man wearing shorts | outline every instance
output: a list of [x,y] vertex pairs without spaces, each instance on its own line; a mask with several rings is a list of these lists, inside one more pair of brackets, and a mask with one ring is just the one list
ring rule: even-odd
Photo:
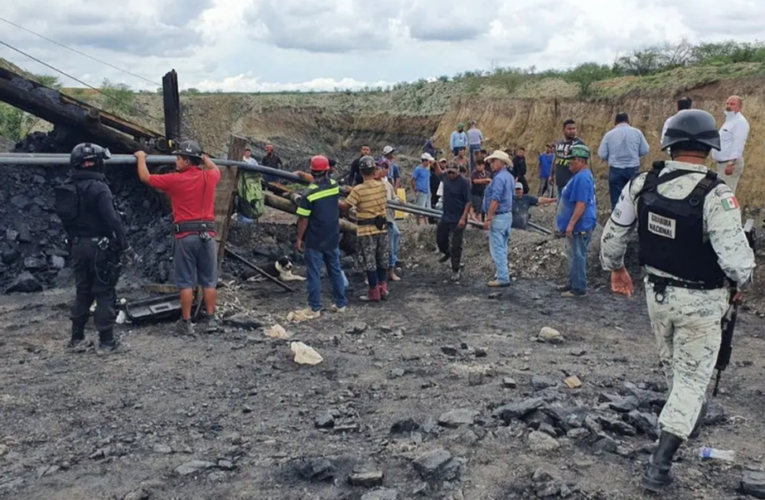
[[218,167],[210,160],[196,141],[182,141],[176,151],[176,173],[161,175],[151,175],[146,164],[146,155],[143,151],[136,152],[139,179],[144,183],[166,193],[170,200],[173,213],[175,240],[173,259],[176,285],[180,291],[182,317],[177,326],[177,333],[184,335],[194,335],[194,328],[191,322],[191,312],[196,286],[202,286],[207,315],[201,320],[207,333],[217,332],[218,327],[214,318],[218,269],[214,227],[214,206],[215,188],[221,177]]

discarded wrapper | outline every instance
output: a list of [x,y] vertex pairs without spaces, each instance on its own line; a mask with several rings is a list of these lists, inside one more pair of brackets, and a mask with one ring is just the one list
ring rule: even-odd
[[295,354],[294,361],[299,364],[317,365],[323,361],[322,356],[316,351],[302,342],[290,342],[290,349]]
[[573,376],[566,378],[564,381],[569,388],[573,389],[578,388],[582,386],[582,382],[580,380],[577,376]]
[[272,327],[265,331],[265,335],[271,338],[278,339],[288,339],[292,336],[280,325],[275,323]]

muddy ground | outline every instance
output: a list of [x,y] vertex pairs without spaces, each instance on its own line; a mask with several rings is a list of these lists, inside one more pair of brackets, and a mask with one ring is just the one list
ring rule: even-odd
[[[285,322],[287,312],[305,306],[302,283],[292,283],[300,291],[290,294],[269,283],[235,282],[220,292],[221,314],[227,318],[224,332],[192,339],[173,336],[170,324],[118,327],[128,350],[119,354],[73,353],[63,349],[68,337],[67,309],[73,290],[53,289],[39,294],[3,296],[0,300],[0,498],[37,500],[116,499],[380,500],[385,499],[512,499],[557,498],[618,500],[644,498],[638,479],[653,444],[651,420],[660,409],[665,382],[659,368],[642,295],[629,299],[611,296],[602,275],[592,277],[595,286],[585,299],[560,299],[552,282],[523,276],[493,299],[486,287],[485,236],[476,233],[465,239],[470,248],[462,282],[449,284],[447,268],[433,263],[429,230],[405,224],[404,281],[391,285],[390,301],[366,306],[356,299],[364,290],[362,274],[348,270],[354,292],[349,312],[300,323]],[[765,324],[752,314],[741,315],[733,364],[723,376],[722,414],[717,411],[699,439],[684,446],[675,470],[678,478],[666,498],[697,500],[735,498],[743,470],[763,468],[763,393]],[[288,341],[266,338],[263,329],[278,323],[325,358],[318,366],[298,366],[292,360]],[[697,456],[702,444],[737,452],[736,462],[702,462]],[[539,343],[535,338],[546,325],[560,331],[563,343]],[[575,374],[582,388],[570,389],[562,381]],[[227,266],[224,278],[230,284],[239,268]],[[347,480],[354,470],[360,473],[357,487]],[[501,406],[526,401],[527,408]]]

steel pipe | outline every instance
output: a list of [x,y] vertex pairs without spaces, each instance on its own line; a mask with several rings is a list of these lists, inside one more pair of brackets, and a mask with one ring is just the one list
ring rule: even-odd
[[[19,153],[5,153],[0,155],[0,165],[35,165],[39,166],[50,165],[68,165],[70,162],[68,154]],[[305,183],[297,174],[259,165],[257,166],[239,161],[211,158],[216,165],[226,167],[237,166],[240,170],[270,175],[298,183]],[[135,164],[137,159],[132,155],[114,155],[109,159],[104,161],[106,165],[128,165]],[[147,164],[175,164],[176,156],[170,155],[147,155]]]

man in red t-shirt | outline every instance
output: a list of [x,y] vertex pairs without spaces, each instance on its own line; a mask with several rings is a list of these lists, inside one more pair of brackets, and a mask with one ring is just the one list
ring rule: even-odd
[[214,238],[214,206],[215,188],[221,177],[219,169],[203,152],[197,141],[183,141],[176,152],[176,173],[161,175],[151,175],[146,164],[146,155],[143,151],[136,152],[139,179],[144,183],[165,192],[170,199],[173,212],[175,241],[173,258],[176,284],[180,291],[182,318],[178,325],[178,332],[185,335],[193,335],[194,330],[190,320],[195,287],[202,286],[207,315],[203,320],[206,332],[210,333],[218,330],[214,316],[216,301],[217,271],[217,250]]

